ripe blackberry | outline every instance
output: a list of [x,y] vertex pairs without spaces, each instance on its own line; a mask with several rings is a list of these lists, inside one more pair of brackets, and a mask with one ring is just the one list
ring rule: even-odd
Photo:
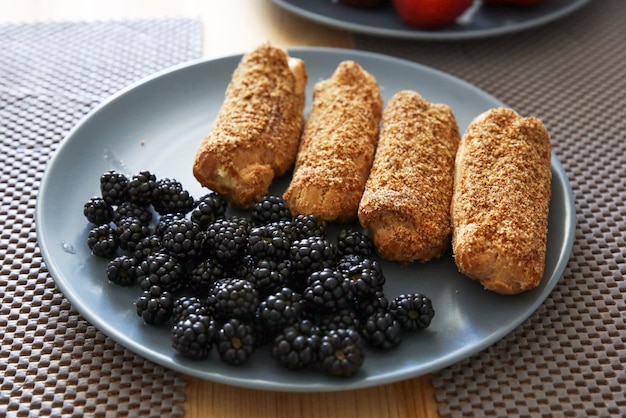
[[232,279],[228,278],[217,281],[211,288],[207,298],[207,302],[214,316],[221,319],[228,318],[250,319],[253,318],[260,302],[258,293],[254,287],[249,281],[241,279]]
[[289,369],[294,370],[301,369],[316,363],[321,341],[321,334],[319,329],[315,326],[313,322],[305,319],[283,329],[281,333],[274,339],[271,352],[274,359],[281,365]]
[[133,252],[140,241],[151,234],[150,228],[142,222],[136,218],[128,217],[119,221],[117,228],[119,247],[125,250]]
[[83,213],[87,220],[92,223],[96,225],[100,225],[107,224],[113,220],[113,210],[112,206],[107,203],[103,198],[99,197],[92,197],[84,204]]
[[171,223],[178,220],[185,219],[185,216],[182,214],[173,213],[171,214],[167,214],[160,216],[158,221],[155,227],[155,234],[162,237],[164,232]]
[[128,202],[123,202],[114,210],[113,217],[113,221],[117,226],[124,218],[134,218],[140,221],[145,225],[149,225],[153,218],[153,214],[148,206],[141,206],[133,202],[127,201]]
[[153,199],[153,195],[157,185],[156,176],[148,170],[143,170],[131,177],[126,187],[129,201],[141,206],[147,206],[151,204]]
[[102,198],[110,205],[118,205],[126,201],[128,197],[126,187],[128,183],[128,179],[124,174],[111,170],[102,174],[100,178],[100,189]]
[[372,315],[377,312],[386,312],[389,307],[389,302],[385,295],[382,291],[377,291],[374,295],[370,295],[362,297],[355,297],[355,312],[357,312],[360,318],[364,320],[368,317]]
[[430,324],[434,316],[435,312],[433,308],[431,300],[425,295],[417,293],[411,294],[401,294],[390,302],[389,310],[394,317],[400,324],[404,330],[412,331],[427,328]]
[[293,218],[293,228],[296,235],[296,239],[315,237],[326,238],[328,231],[328,227],[327,222],[320,219],[314,215],[305,215],[301,214]]
[[141,261],[145,260],[148,256],[160,251],[161,249],[161,239],[158,235],[154,234],[150,234],[139,241],[135,246],[133,254],[136,260]]
[[221,219],[216,221],[209,225],[207,229],[204,243],[210,254],[221,260],[236,260],[242,258],[247,248],[248,241],[247,232],[247,226],[239,218],[235,219]]
[[291,264],[289,260],[278,261],[272,260],[260,260],[254,267],[251,273],[251,279],[261,296],[269,295],[278,291],[289,284],[291,276]]
[[379,291],[382,291],[386,279],[383,273],[381,265],[376,260],[369,258],[365,258],[358,263],[350,267],[346,270],[342,270],[344,276],[348,279],[354,296],[357,297],[366,297],[374,294]]
[[170,332],[173,349],[178,353],[187,358],[194,359],[203,359],[207,357],[217,337],[217,328],[215,323],[209,315],[192,313],[175,322]]
[[334,264],[335,247],[328,240],[318,237],[310,237],[302,239],[293,242],[290,249],[290,259],[292,263],[292,270],[297,276],[306,278],[312,273],[323,269],[329,267]]
[[192,269],[188,277],[188,286],[194,294],[200,297],[204,297],[208,296],[210,290],[214,283],[218,281],[226,278],[227,271],[222,264],[213,258],[209,258],[202,261]]
[[202,228],[206,229],[207,226],[217,220],[224,217],[228,206],[226,199],[220,194],[212,192],[198,199],[196,203],[196,207],[191,211],[191,220],[199,224]]
[[246,280],[253,284],[256,288],[256,283],[253,276],[252,278],[252,273],[255,268],[256,264],[256,260],[252,256],[248,255],[244,255],[241,259],[239,259],[234,262],[229,262],[224,266],[227,272],[227,275],[234,278],[238,278]]
[[320,344],[320,348],[318,353],[319,359],[318,363],[324,371],[333,376],[349,377],[357,373],[360,369],[365,359],[365,354],[363,342],[358,331],[351,329],[340,329],[331,330],[323,334]]
[[121,255],[107,262],[106,272],[108,280],[121,286],[131,286],[135,283],[137,278],[136,271],[136,263],[135,259],[127,255]]
[[256,346],[255,340],[254,329],[252,325],[239,319],[233,318],[223,323],[218,332],[217,341],[217,349],[220,359],[225,362],[232,365],[237,365],[246,363],[255,350]]
[[282,230],[287,236],[292,243],[295,240],[300,239],[294,224],[293,219],[288,220],[284,220],[273,222],[266,224],[269,226],[276,227]]
[[359,318],[353,309],[343,309],[338,312],[334,312],[329,314],[317,315],[316,322],[322,332],[326,332],[330,330],[341,329],[352,329],[360,331],[361,325]]
[[390,312],[379,311],[370,316],[362,323],[361,334],[365,340],[370,346],[386,350],[392,349],[400,344],[402,340],[402,329],[400,324]]
[[110,259],[115,257],[118,247],[118,240],[117,231],[108,224],[104,224],[95,227],[89,231],[87,239],[87,244],[93,255],[103,258]]
[[179,296],[175,298],[173,305],[172,319],[175,324],[177,322],[191,314],[202,315],[211,315],[207,304],[201,299],[195,296]]
[[165,229],[162,236],[162,247],[168,252],[178,258],[183,259],[195,258],[201,255],[202,251],[202,244],[204,236],[201,232],[199,225],[188,219],[179,219],[171,222]]
[[137,275],[137,279],[142,290],[148,290],[154,286],[158,286],[170,292],[175,292],[181,289],[185,282],[185,276],[183,267],[179,261],[170,254],[162,251],[148,256],[145,260],[141,262],[136,270]]
[[161,215],[172,213],[186,214],[192,210],[195,204],[193,197],[190,194],[182,185],[179,181],[169,178],[164,178],[157,181],[155,189],[154,191],[152,204],[155,210]]
[[287,207],[283,198],[279,196],[268,195],[254,205],[251,214],[251,219],[254,225],[263,225],[278,221],[291,219],[291,215]]
[[291,241],[283,229],[275,225],[262,225],[264,226],[253,227],[248,236],[248,253],[257,260],[266,259],[282,260],[288,258],[291,245]]
[[324,268],[324,270],[313,272],[307,280],[307,286],[304,291],[303,296],[307,303],[307,308],[314,312],[337,312],[341,310],[352,306],[352,294],[350,284],[340,272],[331,268]]
[[143,292],[135,301],[135,305],[138,316],[142,317],[145,323],[153,325],[163,324],[169,320],[172,315],[174,298],[172,293],[159,286],[152,286],[148,289],[143,291]]
[[300,321],[304,313],[304,301],[301,294],[295,292],[288,288],[282,288],[281,290],[268,296],[259,304],[258,313],[263,329],[271,335],[274,335],[288,325],[292,325]]
[[374,245],[370,238],[362,232],[349,229],[342,229],[338,235],[337,244],[337,253],[338,257],[343,257],[348,254],[355,254],[363,257],[364,258],[370,258],[374,252]]

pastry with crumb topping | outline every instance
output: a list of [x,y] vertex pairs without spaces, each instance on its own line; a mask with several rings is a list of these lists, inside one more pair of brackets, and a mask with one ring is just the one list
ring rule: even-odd
[[383,103],[378,84],[375,78],[354,61],[345,61],[340,63],[330,78],[318,82],[314,88],[312,107],[304,128],[292,180],[283,196],[293,216],[300,214],[314,215],[325,221],[333,221],[344,222],[356,219],[358,207],[373,159],[378,139],[379,124]]
[[453,229],[452,247],[455,261],[461,273],[480,282],[486,288],[502,294],[517,294],[538,287],[543,277],[545,260],[549,203],[551,192],[551,147],[549,134],[541,121],[533,117],[522,117],[512,109],[496,108],[477,116],[468,127],[461,141],[457,156],[453,199],[451,209]]
[[450,219],[450,204],[453,190],[454,168],[455,157],[460,138],[457,123],[453,112],[447,105],[430,103],[414,91],[406,90],[396,93],[388,103],[383,113],[381,134],[372,168],[359,206],[358,217],[362,226],[368,229],[377,251],[383,258],[402,262],[425,261],[439,257],[450,247],[451,228]]
[[202,185],[223,195],[234,206],[248,209],[266,194],[273,179],[287,172],[294,164],[302,131],[307,75],[303,60],[290,57],[284,49],[266,43],[245,55],[234,72],[225,94],[225,99],[209,134],[199,145],[193,165],[193,174]]

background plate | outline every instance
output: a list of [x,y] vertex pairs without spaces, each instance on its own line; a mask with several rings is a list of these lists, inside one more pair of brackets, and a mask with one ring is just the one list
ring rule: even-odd
[[457,40],[497,36],[529,29],[546,24],[573,12],[589,2],[589,0],[549,0],[535,7],[524,8],[483,6],[471,8],[452,25],[434,30],[421,30],[412,28],[401,21],[390,2],[384,7],[372,9],[355,8],[340,3],[336,0],[271,0],[277,5],[304,18],[333,27],[354,32],[378,36],[423,40]]
[[[558,281],[567,263],[573,241],[575,216],[572,192],[562,167],[554,155],[552,159],[553,182],[550,209],[547,258],[544,281],[537,289],[514,297],[495,294],[459,274],[450,254],[437,261],[403,267],[394,263],[382,263],[387,279],[385,291],[389,299],[403,292],[423,292],[433,300],[437,314],[428,330],[408,335],[396,350],[385,353],[369,351],[363,369],[351,379],[329,378],[318,371],[290,372],[269,361],[269,352],[256,352],[250,363],[241,367],[232,367],[218,361],[215,353],[206,361],[190,361],[175,355],[170,345],[168,328],[146,326],[136,314],[133,302],[139,291],[110,284],[105,275],[106,262],[90,255],[86,242],[89,226],[82,213],[83,204],[92,196],[99,194],[99,176],[108,169],[116,169],[131,175],[143,169],[151,170],[159,177],[175,177],[196,196],[206,193],[193,178],[191,168],[197,145],[208,132],[222,102],[225,89],[241,56],[233,56],[214,60],[192,62],[157,74],[126,89],[103,103],[76,126],[60,146],[48,166],[41,183],[36,210],[36,220],[38,240],[47,268],[64,294],[78,311],[97,328],[131,350],[166,367],[208,380],[247,387],[291,391],[318,391],[352,389],[388,383],[428,373],[455,363],[493,344],[515,328],[537,309]],[[309,103],[314,82],[329,77],[341,60],[356,60],[378,78],[385,101],[400,89],[415,89],[430,101],[446,103],[452,107],[462,133],[473,117],[490,108],[503,105],[500,101],[468,83],[438,71],[407,61],[351,50],[300,48],[290,50],[291,55],[305,59],[309,76],[307,95]],[[289,179],[282,178],[273,185],[275,191],[284,186]]]

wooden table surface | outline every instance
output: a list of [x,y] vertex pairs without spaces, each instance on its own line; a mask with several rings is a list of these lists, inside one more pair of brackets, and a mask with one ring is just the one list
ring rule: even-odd
[[[354,46],[350,34],[306,21],[281,10],[266,0],[108,0],[104,2],[77,0],[1,0],[0,5],[0,23],[26,23],[46,21],[88,21],[118,19],[169,17],[186,17],[201,18],[203,23],[203,55],[208,57],[246,52],[266,40],[281,46],[325,46],[350,48]],[[306,418],[323,417],[360,417],[413,418],[438,417],[437,404],[430,376],[423,376],[409,380],[368,389],[326,393],[301,393],[273,392],[238,388],[190,377],[186,389],[185,418],[203,417],[247,417],[254,418],[275,417]]]

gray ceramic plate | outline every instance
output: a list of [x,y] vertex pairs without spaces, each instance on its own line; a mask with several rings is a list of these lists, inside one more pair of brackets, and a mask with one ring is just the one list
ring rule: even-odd
[[573,12],[589,2],[589,0],[549,0],[542,4],[534,7],[524,8],[481,6],[477,3],[452,25],[434,30],[421,30],[405,25],[396,14],[390,0],[386,6],[374,9],[364,9],[352,7],[342,4],[337,0],[271,0],[277,5],[295,14],[318,23],[353,32],[378,36],[422,40],[457,40],[498,36],[530,29],[546,24]]
[[[387,277],[386,292],[390,298],[404,292],[422,292],[432,298],[437,312],[431,327],[422,332],[408,335],[395,351],[384,353],[369,351],[363,369],[351,379],[332,379],[317,371],[291,372],[276,366],[266,351],[257,352],[250,363],[242,367],[231,367],[221,363],[214,357],[197,363],[175,355],[171,347],[167,328],[145,326],[135,312],[133,301],[140,290],[119,287],[107,282],[104,262],[91,256],[86,244],[88,225],[82,214],[83,203],[99,192],[99,176],[111,168],[132,175],[142,169],[149,169],[159,177],[177,177],[196,197],[205,193],[192,176],[191,167],[197,145],[207,133],[222,103],[224,91],[241,56],[234,56],[214,60],[193,62],[160,73],[130,87],[104,102],[73,129],[50,161],[41,183],[36,212],[38,241],[47,267],[61,290],[77,310],[97,328],[131,350],[166,367],[208,380],[246,387],[293,391],[323,391],[359,388],[392,382],[432,372],[455,363],[493,344],[515,328],[537,309],[558,281],[567,263],[573,241],[575,216],[572,193],[562,167],[556,158],[552,159],[553,180],[545,277],[539,289],[518,296],[506,297],[483,290],[479,284],[457,273],[451,254],[437,261],[403,267],[393,263],[383,263]],[[379,79],[385,101],[400,89],[416,89],[428,100],[450,104],[456,114],[460,128],[464,130],[473,117],[485,110],[502,105],[500,101],[464,81],[415,63],[373,54],[349,50],[299,48],[290,53],[305,60],[310,78],[307,97],[310,101],[313,82],[329,76],[341,60],[354,59]],[[275,182],[274,192],[285,186],[288,178]]]

